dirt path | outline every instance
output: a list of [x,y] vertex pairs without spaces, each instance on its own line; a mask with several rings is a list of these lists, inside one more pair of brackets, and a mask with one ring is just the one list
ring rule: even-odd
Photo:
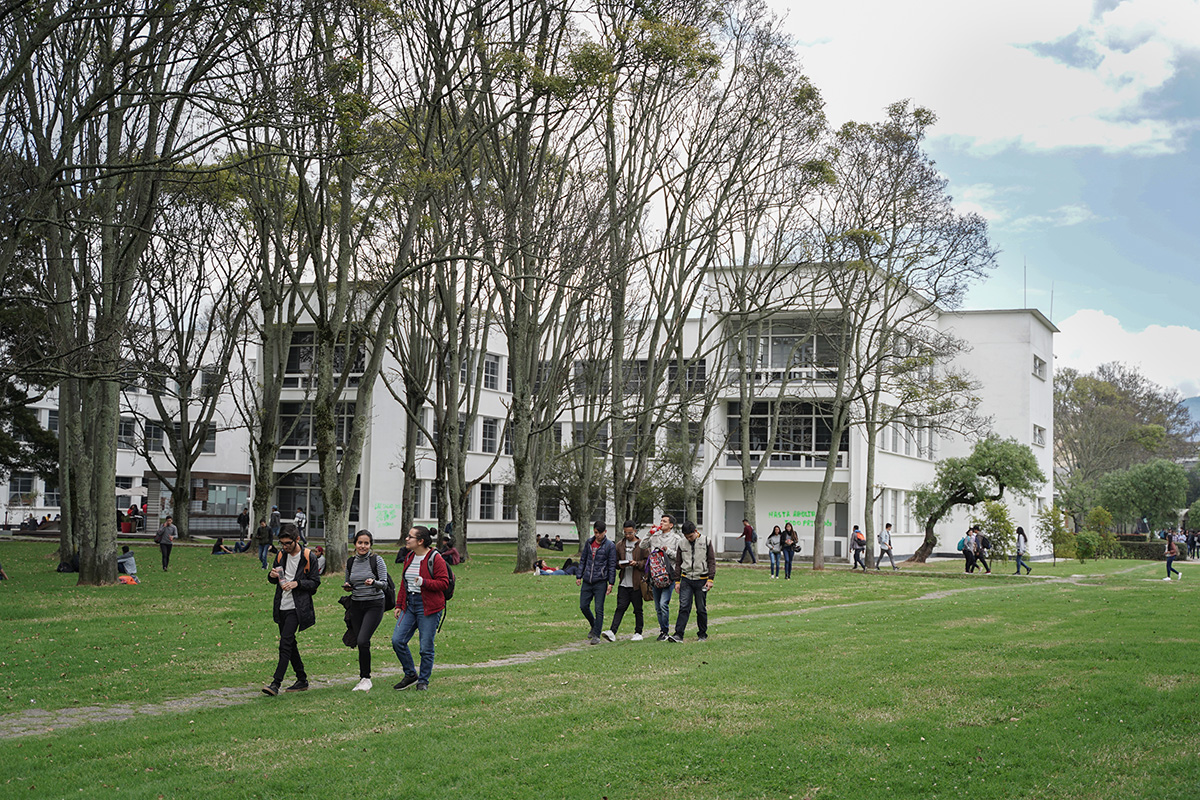
[[[159,716],[245,704],[261,696],[261,685],[255,684],[246,686],[212,689],[191,696],[150,704],[120,704],[69,708],[52,711],[37,709],[0,715],[0,740],[43,734],[98,723],[123,721],[140,716]],[[550,649],[526,652],[470,664],[438,664],[438,670],[503,668],[533,663],[586,649],[588,643],[580,641]],[[897,602],[891,599],[834,604],[773,612],[709,618],[710,626],[764,618],[798,616],[833,609],[849,608]],[[1012,582],[1004,581],[927,593],[901,602],[915,602],[943,600],[956,594],[1012,588]],[[1086,581],[1105,576],[1073,575],[1069,577],[1040,577],[1029,584],[1055,583],[1085,586],[1098,585]],[[402,674],[398,666],[373,670],[381,689],[388,679]],[[356,678],[330,680],[312,680],[314,688],[352,685]],[[1109,574],[1126,574],[1148,567],[1144,564]]]

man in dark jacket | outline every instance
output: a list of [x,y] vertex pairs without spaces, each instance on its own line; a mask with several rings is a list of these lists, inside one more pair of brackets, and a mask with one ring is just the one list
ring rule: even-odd
[[[603,622],[605,597],[611,592],[616,576],[616,546],[606,538],[606,524],[601,521],[594,524],[594,537],[582,547],[577,584],[581,587],[580,608],[590,625],[588,640],[590,644],[599,644]],[[591,609],[594,602],[595,614]]]
[[676,553],[676,561],[679,572],[679,609],[674,633],[666,641],[675,643],[682,642],[693,602],[696,606],[698,630],[698,641],[705,641],[707,637],[707,621],[706,598],[715,577],[716,557],[712,542],[701,542],[699,532],[693,522],[685,521],[681,528],[686,541],[680,545]]
[[306,691],[309,687],[307,674],[297,647],[296,633],[315,625],[315,612],[312,597],[321,582],[317,558],[311,551],[300,546],[297,528],[291,522],[281,525],[278,539],[280,550],[268,575],[268,581],[276,586],[272,613],[280,631],[279,656],[277,666],[271,683],[263,688],[264,694],[277,696],[290,662],[297,679],[286,691]]

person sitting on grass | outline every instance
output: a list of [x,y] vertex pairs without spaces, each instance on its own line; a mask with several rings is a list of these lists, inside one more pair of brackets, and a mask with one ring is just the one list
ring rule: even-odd
[[218,538],[212,547],[211,554],[216,555],[231,554],[234,552],[223,544],[223,538]]
[[127,574],[133,579],[135,583],[141,583],[137,576],[137,567],[134,554],[130,550],[129,546],[125,545],[122,548],[122,552],[117,558],[118,572]]

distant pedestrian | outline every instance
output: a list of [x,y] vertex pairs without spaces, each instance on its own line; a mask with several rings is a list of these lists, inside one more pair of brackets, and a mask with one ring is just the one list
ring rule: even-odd
[[163,524],[156,533],[155,540],[158,544],[160,548],[162,567],[164,572],[168,571],[169,563],[174,540],[178,537],[178,530],[173,522],[173,516],[167,515]]
[[964,555],[964,572],[969,573],[974,571],[976,565],[975,560],[975,546],[973,534],[973,529],[968,529],[959,543],[958,548]]
[[771,576],[774,580],[779,578],[782,555],[782,532],[779,526],[775,525],[767,540],[767,547],[770,564]]
[[297,680],[285,690],[291,692],[304,691],[309,688],[308,676],[298,649],[296,634],[315,625],[315,610],[312,597],[319,587],[320,579],[317,561],[310,550],[301,547],[295,526],[289,523],[281,526],[278,539],[280,548],[267,580],[275,586],[273,617],[279,628],[280,638],[277,666],[271,683],[263,688],[263,693],[272,696],[278,695],[289,664],[292,668]]
[[894,561],[891,537],[892,527],[892,523],[886,523],[883,531],[878,536],[878,540],[879,552],[876,560],[875,569],[879,571],[883,555],[886,555],[894,571],[898,569]]
[[1168,536],[1166,548],[1166,565],[1167,573],[1163,580],[1170,581],[1172,572],[1179,576],[1178,581],[1182,577],[1180,572],[1173,567],[1173,563],[1179,554],[1178,546],[1173,536]]
[[990,554],[991,545],[990,538],[983,532],[979,526],[975,526],[973,530],[976,547],[975,555],[976,555],[977,566],[982,566],[987,574],[991,573],[990,567],[987,559]]
[[277,539],[281,528],[281,515],[277,505],[273,505],[269,518],[269,525],[272,540]]
[[782,534],[782,548],[784,563],[784,579],[789,580],[791,576],[792,566],[795,553],[798,551],[800,546],[798,536],[791,522],[787,522],[784,527]]
[[273,534],[265,519],[260,519],[258,526],[253,537],[253,542],[258,548],[258,553],[262,568],[266,570],[269,550],[273,541]]
[[743,519],[743,531],[741,536],[744,540],[744,544],[742,553],[738,563],[744,563],[746,556],[749,555],[752,564],[756,563],[756,557],[754,545],[757,541],[757,534],[747,519]]
[[239,526],[239,541],[244,541],[249,533],[249,529],[250,515],[247,507],[243,509],[236,519]]
[[858,525],[854,525],[850,540],[850,547],[853,554],[853,559],[852,571],[860,566],[865,574],[866,568],[866,537],[860,529]]
[[297,528],[300,539],[303,544],[307,544],[307,517],[303,509],[299,508],[295,511],[294,522]]
[[1019,526],[1016,529],[1016,572],[1013,574],[1019,574],[1023,565],[1028,575],[1031,571],[1031,568],[1022,558],[1028,554],[1028,539],[1023,527]]

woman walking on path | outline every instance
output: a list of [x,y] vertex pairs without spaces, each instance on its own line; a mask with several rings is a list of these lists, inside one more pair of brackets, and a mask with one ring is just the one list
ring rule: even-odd
[[791,522],[787,522],[784,527],[781,544],[784,563],[784,579],[788,580],[791,576],[794,555],[799,546],[798,537]]
[[1172,572],[1180,576],[1176,580],[1181,580],[1181,573],[1173,568],[1173,563],[1179,552],[1177,543],[1172,535],[1168,534],[1166,552],[1166,562],[1167,574],[1163,580],[1170,581]]
[[1032,569],[1023,560],[1023,556],[1027,555],[1028,551],[1028,539],[1023,527],[1019,526],[1016,529],[1016,572],[1013,574],[1019,574],[1023,565],[1028,575]]
[[352,593],[349,608],[351,616],[351,626],[357,633],[360,679],[352,691],[368,691],[372,688],[370,643],[373,635],[381,621],[384,610],[384,589],[387,585],[387,571],[384,559],[372,551],[374,537],[367,529],[356,533],[354,544],[354,555],[347,561],[344,590]]
[[[406,689],[416,684],[416,690],[427,690],[434,661],[434,639],[440,618],[445,606],[445,592],[449,587],[449,575],[444,558],[433,549],[434,535],[426,526],[416,526],[410,530],[405,540],[406,554],[403,573],[403,592],[398,592],[396,613],[397,621],[392,638],[392,645],[406,676],[393,688]],[[420,672],[415,669],[411,651],[408,644],[415,631],[419,636]]]
[[782,558],[782,533],[780,528],[777,524],[773,529],[767,540],[768,553],[770,561],[771,577],[775,579],[779,579],[781,556]]

